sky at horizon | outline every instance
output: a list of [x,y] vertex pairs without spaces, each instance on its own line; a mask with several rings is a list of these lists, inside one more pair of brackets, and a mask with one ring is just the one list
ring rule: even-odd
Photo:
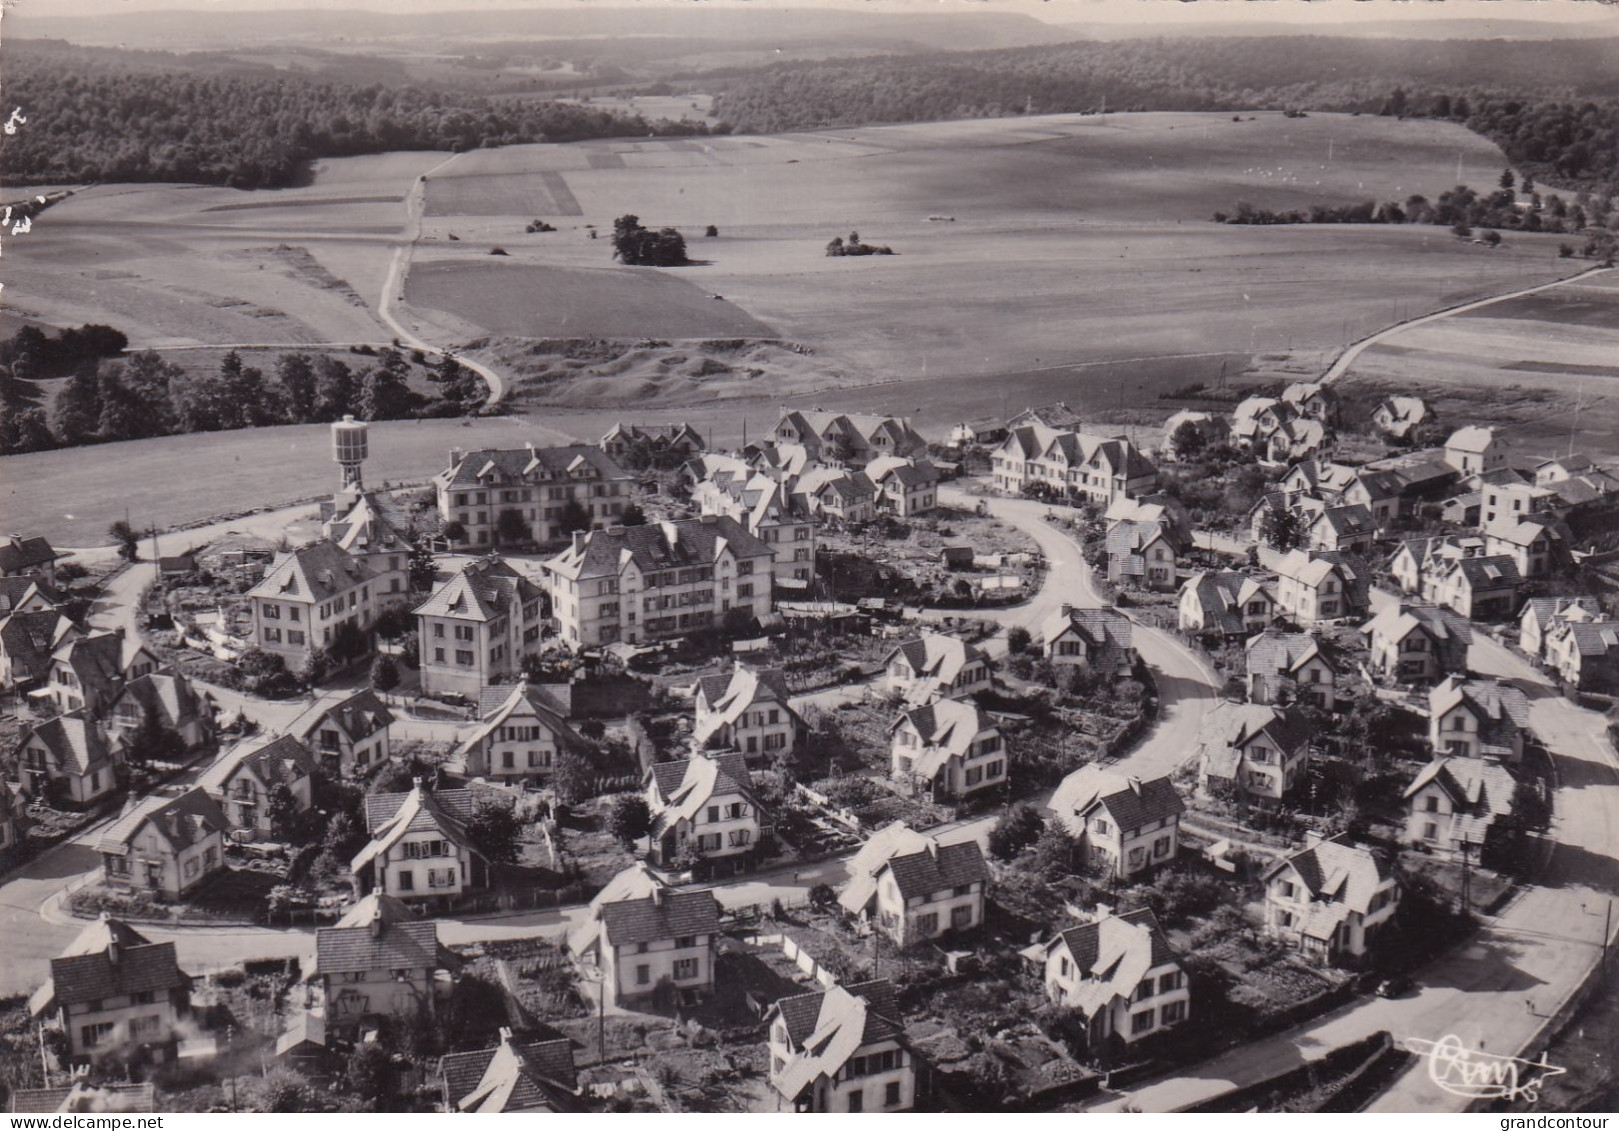
[[1096,23],[1150,27],[1170,25],[1230,26],[1244,22],[1296,24],[1303,28],[1316,24],[1370,24],[1396,20],[1420,22],[1429,28],[1451,20],[1526,20],[1569,26],[1619,22],[1619,5],[1592,0],[2,0],[6,17],[19,16],[25,25],[29,16],[100,17],[118,13],[165,10],[226,11],[365,10],[406,13],[594,7],[615,8],[679,9],[693,6],[782,10],[834,9],[896,14],[953,13],[991,11],[1020,13],[1053,24]]

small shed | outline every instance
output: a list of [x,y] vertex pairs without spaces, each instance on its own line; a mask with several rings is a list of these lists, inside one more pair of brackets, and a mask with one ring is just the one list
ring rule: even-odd
[[956,570],[963,570],[970,569],[974,562],[974,552],[972,546],[947,546],[940,549],[940,560],[947,569]]

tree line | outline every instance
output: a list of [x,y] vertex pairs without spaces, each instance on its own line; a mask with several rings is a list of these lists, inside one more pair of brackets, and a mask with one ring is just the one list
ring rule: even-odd
[[[1540,194],[1527,174],[1520,189],[1512,169],[1504,170],[1496,190],[1482,194],[1462,184],[1442,193],[1433,201],[1417,193],[1402,202],[1365,201],[1343,206],[1316,204],[1303,208],[1279,210],[1260,208],[1247,201],[1238,201],[1232,213],[1214,212],[1215,223],[1246,225],[1325,224],[1420,224],[1449,226],[1458,237],[1471,237],[1475,228],[1485,229],[1485,239],[1495,245],[1500,242],[1499,229],[1530,232],[1587,234],[1579,253],[1587,258],[1612,259],[1615,241],[1613,235],[1601,228],[1614,220],[1614,201],[1610,194],[1593,195],[1581,189],[1571,204],[1557,193]],[[1564,257],[1576,254],[1575,244],[1564,244]]]
[[1375,41],[1303,36],[1286,38],[1170,39],[1094,42],[959,53],[788,63],[716,76],[715,115],[738,131],[763,132],[883,123],[1097,110],[1319,110],[1438,118],[1457,121],[1499,144],[1513,164],[1558,185],[1615,183],[1619,169],[1619,40],[1511,41]]
[[429,397],[409,387],[410,364],[396,349],[373,351],[375,361],[358,369],[336,356],[290,351],[279,354],[270,374],[245,362],[235,350],[226,353],[216,371],[189,371],[155,351],[139,351],[117,360],[93,359],[81,362],[65,380],[49,410],[36,403],[31,386],[13,376],[20,364],[26,373],[28,354],[0,371],[0,455],[169,435],[277,425],[336,421],[349,414],[369,421],[471,414],[480,408],[488,392],[480,377],[448,354],[428,369],[438,395]]
[[198,182],[242,188],[287,187],[304,181],[309,160],[404,150],[458,151],[487,146],[611,137],[674,136],[709,133],[705,122],[656,120],[580,104],[528,99],[499,100],[424,86],[351,85],[288,74],[188,72],[184,55],[104,51],[31,40],[28,51],[11,51],[7,68],[9,103],[34,111],[14,135],[0,136],[0,162],[11,184],[110,181]]

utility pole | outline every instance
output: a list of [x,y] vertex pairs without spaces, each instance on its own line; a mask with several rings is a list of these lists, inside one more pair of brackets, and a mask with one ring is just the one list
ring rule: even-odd
[[1470,912],[1470,844],[1464,837],[1461,844],[1462,854],[1462,874],[1461,905],[1464,913]]
[[598,1055],[599,1063],[605,1063],[605,1009],[606,977],[605,970],[599,986],[598,1001]]

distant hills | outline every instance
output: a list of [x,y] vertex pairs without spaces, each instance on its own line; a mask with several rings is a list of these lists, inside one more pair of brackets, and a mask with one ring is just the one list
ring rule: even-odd
[[874,45],[912,44],[923,50],[959,50],[1054,44],[1080,38],[1081,32],[1009,11],[901,14],[825,9],[734,8],[684,5],[677,9],[580,6],[557,9],[496,9],[457,11],[451,16],[424,13],[386,14],[361,9],[343,10],[284,9],[275,11],[179,10],[137,11],[98,17],[41,15],[26,4],[7,14],[8,33],[31,38],[54,38],[85,45],[174,50],[261,47],[277,42],[320,41],[337,48],[336,40],[377,43],[414,37],[451,41],[633,37],[704,37],[728,43],[791,45],[806,41],[842,41],[853,50]]

